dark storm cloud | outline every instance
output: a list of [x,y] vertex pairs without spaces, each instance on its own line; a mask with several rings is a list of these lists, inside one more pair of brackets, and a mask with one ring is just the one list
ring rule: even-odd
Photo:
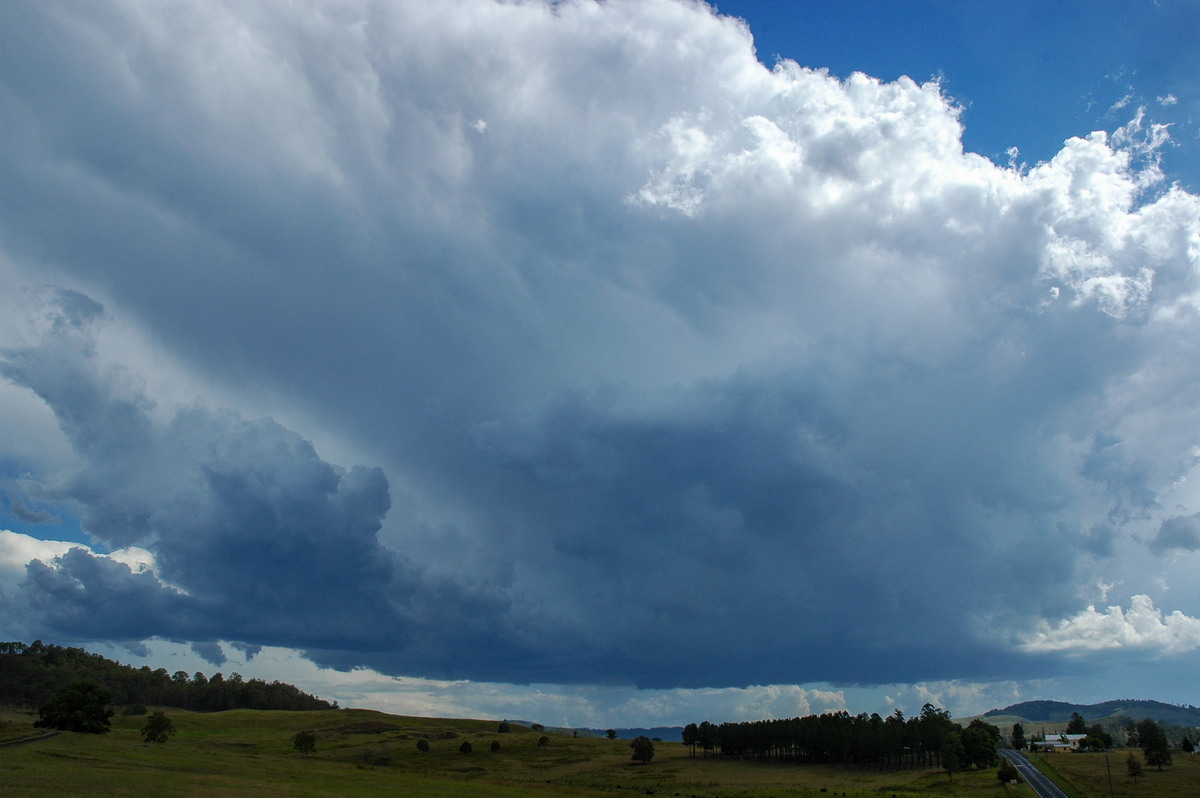
[[[79,638],[102,608],[104,636],[195,641],[213,658],[216,643],[294,646],[322,664],[442,678],[702,686],[809,680],[874,682],[1024,673],[1037,665],[1019,643],[1040,624],[1076,615],[1102,582],[1120,581],[1135,560],[1110,557],[1150,524],[1162,524],[1155,551],[1192,549],[1162,508],[1185,520],[1200,500],[1188,492],[1197,439],[1197,197],[1158,184],[1140,118],[1118,135],[1071,139],[1053,160],[1022,173],[962,151],[958,113],[935,84],[834,78],[787,62],[764,70],[743,27],[692,2],[314,3],[300,9],[261,2],[166,7],[128,2],[12,4],[0,11],[0,112],[9,146],[0,150],[1,270],[16,283],[72,286],[5,316],[3,376],[48,407],[69,446],[10,492],[10,500],[77,511],[85,532],[107,548],[143,547],[155,560],[147,571],[80,549],[31,562],[19,593],[35,624]],[[1045,633],[1041,652],[1069,650],[1077,629],[1110,629],[1087,616]],[[372,465],[342,469],[320,456],[312,441],[332,442]]]
[[1158,554],[1163,554],[1173,550],[1180,551],[1195,551],[1200,550],[1200,514],[1195,514],[1188,516],[1175,516],[1164,520],[1161,524],[1154,539],[1150,543],[1150,548]]

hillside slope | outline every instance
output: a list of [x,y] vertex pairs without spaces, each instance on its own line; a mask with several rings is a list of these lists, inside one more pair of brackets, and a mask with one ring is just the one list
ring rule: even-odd
[[989,711],[983,717],[1014,716],[1033,722],[1066,723],[1075,711],[1089,721],[1112,718],[1127,718],[1138,720],[1149,718],[1159,722],[1183,726],[1200,726],[1200,708],[1192,706],[1180,706],[1152,700],[1119,699],[1093,704],[1078,704],[1050,700],[1028,701]]

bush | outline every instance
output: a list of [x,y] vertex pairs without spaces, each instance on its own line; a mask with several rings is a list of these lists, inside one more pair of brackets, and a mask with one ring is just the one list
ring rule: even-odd
[[653,741],[645,735],[641,735],[631,741],[631,747],[633,751],[632,759],[639,762],[648,763],[653,759],[655,751]]
[[294,748],[304,756],[308,756],[314,753],[316,748],[316,735],[311,731],[300,731],[292,737]]
[[416,745],[417,749],[422,752],[428,752],[430,749],[429,743],[424,739],[419,739]]
[[1008,759],[1002,759],[1001,763],[998,770],[997,779],[1003,782],[1019,781],[1019,773],[1014,765]]
[[471,754],[473,750],[471,743],[468,741],[463,741],[459,748],[460,752],[464,754]]
[[501,745],[498,740],[494,741],[490,744],[490,751],[494,753],[501,751]]
[[151,714],[141,732],[145,743],[165,743],[176,731],[172,721],[167,717],[163,711],[159,710]]

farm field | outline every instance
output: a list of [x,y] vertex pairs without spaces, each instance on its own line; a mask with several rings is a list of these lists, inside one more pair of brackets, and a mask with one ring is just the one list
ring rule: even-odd
[[[68,793],[101,796],[373,796],[391,794],[434,796],[587,796],[646,795],[764,798],[771,796],[878,796],[1031,795],[1025,787],[999,784],[993,770],[956,774],[951,782],[943,771],[880,772],[809,766],[752,764],[691,757],[681,742],[655,742],[655,759],[647,765],[631,762],[629,742],[533,731],[514,724],[510,733],[498,733],[498,722],[401,717],[367,710],[284,712],[242,710],[214,713],[195,713],[167,710],[179,733],[165,744],[144,744],[139,733],[146,717],[114,717],[112,731],[104,735],[69,734],[0,748],[6,796],[60,796]],[[9,712],[1,716],[0,742],[33,734],[30,714]],[[294,749],[291,736],[307,729],[317,738],[315,754],[305,757]],[[416,749],[421,738],[430,745],[427,753]],[[473,753],[461,753],[462,742],[471,742]],[[537,745],[543,734],[550,744]]]
[[1144,761],[1141,750],[1118,749],[1107,753],[1108,761],[1106,768],[1105,753],[1060,753],[1031,755],[1031,759],[1038,763],[1044,771],[1059,774],[1076,790],[1076,794],[1086,798],[1110,796],[1109,772],[1111,771],[1111,795],[1115,798],[1191,798],[1197,794],[1197,786],[1200,782],[1200,758],[1179,752],[1173,752],[1173,765],[1166,767],[1160,772],[1156,768],[1143,765],[1143,775],[1135,780],[1127,776],[1126,759],[1132,750],[1140,761]]

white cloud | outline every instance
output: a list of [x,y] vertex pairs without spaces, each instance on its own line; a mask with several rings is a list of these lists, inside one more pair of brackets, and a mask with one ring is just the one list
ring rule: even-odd
[[1154,606],[1153,600],[1147,594],[1132,595],[1129,610],[1114,605],[1101,612],[1090,606],[1083,611],[1052,626],[1045,622],[1024,641],[1024,648],[1034,652],[1077,652],[1128,649],[1166,654],[1176,654],[1200,648],[1200,618],[1190,617],[1177,610],[1164,617],[1163,612]]

